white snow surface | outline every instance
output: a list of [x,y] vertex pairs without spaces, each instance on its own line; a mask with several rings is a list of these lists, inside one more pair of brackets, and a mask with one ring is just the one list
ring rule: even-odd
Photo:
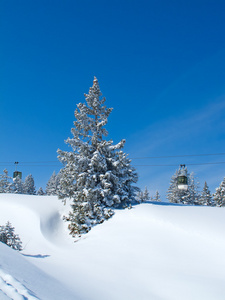
[[66,206],[54,196],[37,196],[6,194],[0,194],[0,226],[10,221],[23,242],[23,250],[19,253],[0,242],[0,299],[31,300],[41,299],[46,300],[70,299],[93,300],[199,300],[225,300],[225,294],[225,208],[174,205],[163,203],[147,203],[138,205],[129,210],[117,210],[112,218],[100,225],[95,226],[90,232],[75,240],[69,235],[67,224],[62,220],[62,216],[68,212],[69,202]]

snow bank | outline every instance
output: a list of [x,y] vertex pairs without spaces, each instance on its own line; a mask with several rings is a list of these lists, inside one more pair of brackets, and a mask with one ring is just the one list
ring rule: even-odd
[[0,260],[0,299],[5,299],[22,300],[27,299],[31,300],[44,299],[59,299],[57,300],[66,299],[74,299],[74,294],[67,289],[59,282],[42,271],[26,260],[21,254],[7,246],[1,243],[0,244],[0,251],[1,255]]
[[[114,216],[102,224],[95,227],[87,234],[75,242],[69,237],[66,225],[62,220],[62,216],[68,208],[64,206],[56,197],[40,196],[6,195],[0,194],[0,219],[2,224],[9,220],[12,224],[24,243],[23,258],[20,253],[13,252],[27,263],[31,263],[42,270],[40,275],[31,274],[28,288],[21,274],[15,274],[24,268],[15,263],[13,268],[3,270],[31,291],[31,296],[36,297],[39,291],[34,289],[36,279],[45,278],[54,278],[73,292],[73,299],[120,300],[128,299],[157,300],[200,300],[225,300],[225,262],[224,258],[225,244],[225,210],[221,208],[168,205],[152,204],[148,203],[139,205],[130,210],[117,210]],[[52,289],[52,294],[45,299],[56,299]],[[70,299],[65,296],[60,299]],[[9,261],[6,257],[4,261]],[[0,266],[2,261],[0,257]]]

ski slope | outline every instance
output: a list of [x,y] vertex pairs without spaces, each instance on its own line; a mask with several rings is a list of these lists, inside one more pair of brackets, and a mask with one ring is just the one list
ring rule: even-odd
[[221,208],[184,206],[167,204],[147,203],[135,206],[132,210],[117,210],[114,216],[109,220],[95,227],[87,234],[76,240],[72,239],[68,234],[67,224],[62,221],[62,216],[68,212],[69,202],[65,207],[55,196],[35,196],[8,194],[0,194],[0,224],[4,225],[9,219],[22,240],[24,249],[19,253],[0,243],[0,299],[40,299],[53,300],[57,299],[108,300],[200,300],[225,300],[225,261],[224,257],[225,247],[225,210]]

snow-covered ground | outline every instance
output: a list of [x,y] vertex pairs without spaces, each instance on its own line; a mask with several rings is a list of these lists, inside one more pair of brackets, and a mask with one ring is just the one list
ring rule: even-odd
[[185,206],[147,203],[135,206],[132,210],[117,210],[114,216],[109,220],[95,227],[87,234],[75,242],[68,234],[67,224],[62,221],[62,216],[68,209],[68,205],[64,206],[56,197],[44,196],[32,196],[8,194],[0,194],[0,225],[4,225],[9,220],[22,240],[24,248],[22,252],[18,252],[0,243],[0,299],[32,299],[55,300],[59,299],[106,300],[202,300],[225,300],[225,294],[225,208],[218,208]]

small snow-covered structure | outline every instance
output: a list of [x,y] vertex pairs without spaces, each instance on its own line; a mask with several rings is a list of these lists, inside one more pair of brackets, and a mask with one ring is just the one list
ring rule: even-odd
[[22,179],[22,172],[18,171],[17,170],[17,165],[20,163],[18,162],[13,163],[15,164],[15,171],[13,173],[13,179],[18,178]]
[[188,188],[188,184],[187,169],[184,164],[182,165],[180,165],[179,174],[178,172],[177,181],[177,185],[178,189],[182,190],[186,190],[187,192]]
[[14,179],[18,177],[21,179],[22,179],[22,172],[18,171],[14,171],[13,173],[13,177]]

